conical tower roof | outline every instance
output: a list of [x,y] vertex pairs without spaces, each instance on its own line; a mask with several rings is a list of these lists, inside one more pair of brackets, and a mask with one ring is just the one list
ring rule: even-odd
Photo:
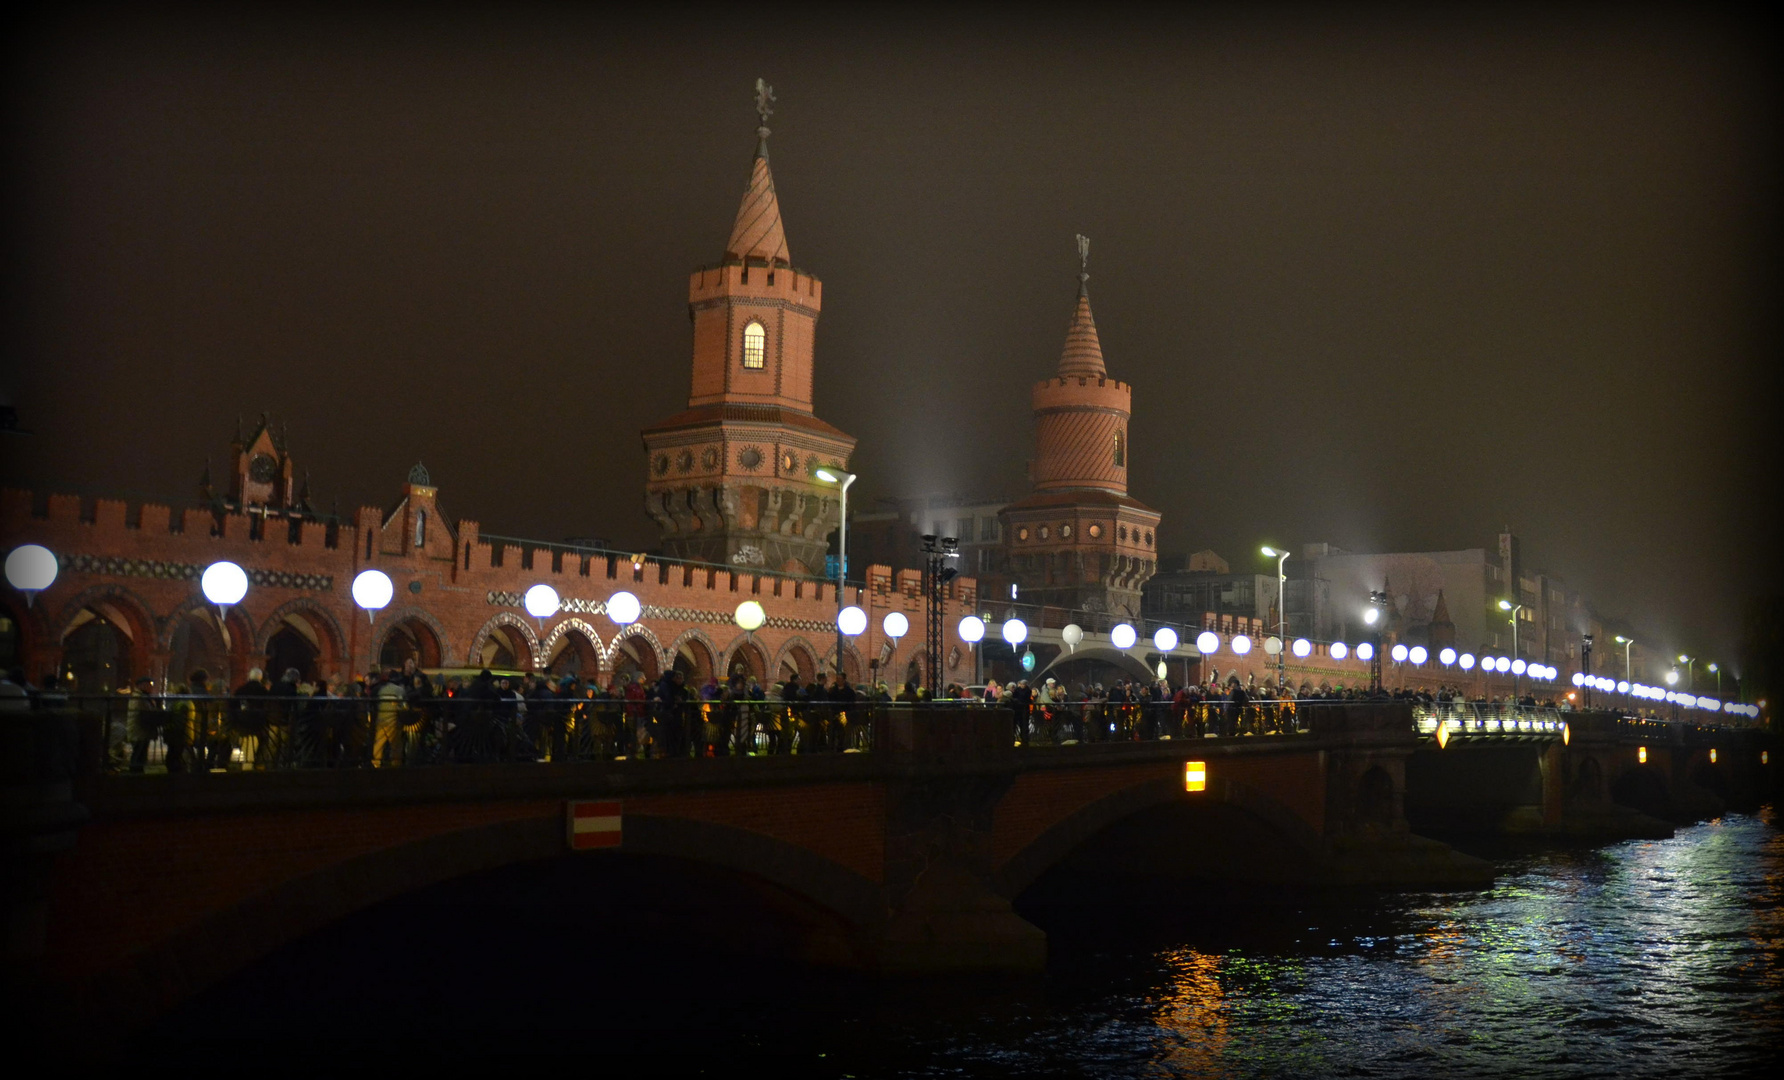
[[1079,234],[1076,238],[1081,261],[1078,298],[1072,321],[1069,326],[1058,372],[1063,377],[1087,377],[1100,379],[1106,377],[1106,368],[1088,297],[1088,262],[1089,239]]
[[790,265],[785,234],[768,158],[764,129],[753,164],[749,187],[744,194],[725,253],[727,260],[762,260],[771,265]]

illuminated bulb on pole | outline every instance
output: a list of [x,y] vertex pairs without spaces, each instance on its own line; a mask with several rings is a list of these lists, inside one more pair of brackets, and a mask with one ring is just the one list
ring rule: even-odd
[[976,644],[983,639],[986,627],[984,622],[976,616],[969,615],[962,618],[958,626],[958,633],[961,640],[969,644]]
[[1374,647],[1369,643],[1365,642],[1356,647],[1356,655],[1359,660],[1367,662],[1374,656]]
[[839,613],[837,619],[837,625],[840,632],[846,636],[858,636],[866,630],[868,619],[866,613],[858,606],[851,605],[843,608]]
[[1061,630],[1061,637],[1070,650],[1075,652],[1075,648],[1083,639],[1083,628],[1075,623],[1069,623]]
[[1134,627],[1125,623],[1119,623],[1111,629],[1111,643],[1118,649],[1124,650],[1131,649],[1137,641],[1137,633]]
[[1349,654],[1349,648],[1343,641],[1333,641],[1329,648],[1329,653],[1333,659],[1343,661]]
[[538,620],[542,620],[557,613],[561,603],[559,595],[554,588],[545,584],[536,584],[527,590],[523,598],[523,604],[528,613]]
[[1408,657],[1408,648],[1403,644],[1396,643],[1390,651],[1390,657],[1396,663],[1405,663]]
[[1293,643],[1292,650],[1293,654],[1298,658],[1305,658],[1311,655],[1312,649],[1312,644],[1307,638],[1299,638]]
[[606,614],[616,625],[625,626],[636,622],[642,614],[642,605],[636,596],[626,591],[619,591],[610,596],[605,605]]
[[1446,667],[1453,665],[1459,657],[1455,649],[1446,647],[1439,652],[1439,660],[1442,665]]
[[1176,649],[1179,643],[1179,637],[1176,631],[1169,627],[1160,627],[1154,634],[1153,642],[1157,650],[1163,653],[1168,653]]
[[391,578],[383,572],[375,569],[368,569],[359,573],[352,583],[351,592],[354,603],[367,613],[369,622],[375,622],[376,612],[386,607],[394,597],[394,586]]
[[219,561],[208,566],[201,577],[201,589],[207,600],[221,607],[228,607],[240,602],[245,596],[249,584],[246,572],[238,565],[229,561]]
[[1234,654],[1241,656],[1247,655],[1252,650],[1252,641],[1250,637],[1244,634],[1234,635],[1230,643],[1230,647]]
[[1456,661],[1463,671],[1473,670],[1476,662],[1475,657],[1469,653],[1463,653]]
[[902,638],[909,631],[909,622],[907,617],[902,613],[894,611],[887,614],[882,623],[883,629],[887,636],[895,640]]
[[1012,647],[1018,646],[1027,640],[1028,629],[1025,623],[1019,618],[1011,618],[1004,623],[1001,629],[1001,635],[1004,641]]
[[766,620],[765,610],[759,602],[752,600],[747,600],[738,605],[734,613],[734,621],[736,625],[747,633],[752,632],[764,625]]
[[1428,652],[1423,646],[1415,646],[1408,651],[1408,658],[1410,662],[1415,665],[1422,665],[1428,660]]
[[1203,631],[1196,639],[1196,649],[1204,655],[1212,655],[1218,651],[1220,644],[1220,637],[1212,631]]
[[5,560],[4,571],[7,582],[25,595],[27,606],[31,606],[37,593],[51,586],[58,576],[59,566],[56,556],[47,548],[37,544],[24,544],[14,549]]

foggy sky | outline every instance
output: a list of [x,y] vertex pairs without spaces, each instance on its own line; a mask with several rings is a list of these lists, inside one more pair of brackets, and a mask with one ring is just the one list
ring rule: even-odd
[[1091,296],[1111,375],[1135,385],[1130,490],[1163,513],[1162,551],[1216,549],[1240,569],[1269,570],[1256,547],[1324,540],[1355,551],[1489,547],[1502,525],[1523,536],[1527,567],[1552,569],[1665,647],[1729,656],[1744,598],[1777,582],[1774,59],[1748,27],[1674,14],[1371,15],[1358,10],[1077,15],[1069,24],[884,9],[840,24],[789,26],[758,7],[754,26],[699,8],[660,23],[622,23],[559,11],[129,15],[93,9],[13,38],[7,104],[9,350],[0,384],[35,435],[0,445],[8,483],[189,499],[207,456],[221,468],[236,419],[273,411],[323,508],[389,503],[415,460],[428,464],[448,511],[510,536],[606,536],[623,549],[649,546],[639,428],[683,407],[688,375],[687,273],[720,257],[754,151],[753,79],[777,87],[771,154],[793,262],[826,283],[815,376],[818,414],[858,437],[856,507],[893,493],[1021,494],[1030,445],[1029,386],[1056,365],[1076,286],[1075,232],[1092,237]]

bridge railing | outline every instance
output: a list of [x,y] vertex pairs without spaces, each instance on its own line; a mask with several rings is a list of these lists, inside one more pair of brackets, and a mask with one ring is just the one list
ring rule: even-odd
[[1508,738],[1552,736],[1561,734],[1567,717],[1556,708],[1502,703],[1444,702],[1427,704],[1421,703],[1413,705],[1414,724],[1421,735],[1435,736],[1440,726],[1446,727],[1449,734],[1460,734],[1470,736],[1495,736]]

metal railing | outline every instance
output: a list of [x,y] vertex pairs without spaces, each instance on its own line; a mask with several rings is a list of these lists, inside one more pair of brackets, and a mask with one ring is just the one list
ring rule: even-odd
[[1440,725],[1446,726],[1448,735],[1515,737],[1559,736],[1567,719],[1558,709],[1551,707],[1518,705],[1506,703],[1457,702],[1415,703],[1413,709],[1415,727],[1421,735],[1435,736]]

